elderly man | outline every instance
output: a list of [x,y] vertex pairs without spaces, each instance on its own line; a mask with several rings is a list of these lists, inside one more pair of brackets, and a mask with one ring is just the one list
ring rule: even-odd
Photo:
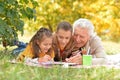
[[[102,45],[101,40],[96,34],[94,31],[94,27],[92,23],[87,19],[79,18],[81,19],[76,20],[73,25],[73,32],[74,46],[75,44],[73,51],[73,56],[65,60],[68,62],[70,62],[82,64],[82,55],[85,54],[91,54],[93,57],[93,64],[101,64],[105,63],[106,59],[106,55]],[[87,53],[88,52],[90,53]]]

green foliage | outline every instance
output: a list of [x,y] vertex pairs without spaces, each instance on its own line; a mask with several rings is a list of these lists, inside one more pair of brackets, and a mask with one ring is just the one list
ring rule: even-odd
[[[5,44],[11,44],[11,41],[19,38],[17,37],[19,32],[23,35],[23,30],[26,29],[30,31],[35,31],[39,29],[41,27],[47,27],[52,31],[54,32],[58,23],[62,21],[68,21],[72,24],[76,19],[83,18],[87,18],[91,20],[95,26],[95,31],[97,31],[98,35],[102,37],[103,39],[108,40],[120,41],[120,37],[119,39],[120,33],[120,10],[120,1],[118,0],[95,0],[97,1],[91,0],[63,0],[65,1],[57,0],[37,0],[37,2],[33,0],[0,0],[0,42],[2,42]],[[24,24],[26,24],[25,28],[23,28]],[[36,11],[35,9],[36,7]],[[37,15],[37,19],[36,17]],[[29,19],[26,19],[27,18]],[[35,21],[37,22],[34,22]]]
[[89,6],[94,10],[90,12],[92,13],[87,14],[89,15],[87,16],[92,17],[94,18],[91,18],[94,23],[97,33],[105,39],[108,40],[120,41],[120,38],[118,38],[120,35],[120,23],[119,25],[120,18],[120,14],[119,10],[120,8],[119,4],[120,6],[120,1],[116,0],[110,0],[112,1],[106,0],[105,1],[103,0],[101,1],[99,0],[97,2],[92,5]]
[[[12,41],[15,40],[19,39],[18,38],[18,32],[22,33],[20,34],[23,35],[23,31],[24,21],[21,19],[26,18],[31,19],[35,18],[34,19],[36,18],[35,13],[35,7],[38,6],[36,2],[33,0],[0,0],[0,42],[3,42],[3,44],[6,48],[7,45],[12,45]],[[30,7],[27,5],[30,4],[34,6]]]
[[110,40],[119,41],[120,39],[120,38],[118,38],[120,35],[120,10],[120,1],[118,0],[63,0],[65,1],[57,0],[38,0],[39,7],[37,9],[37,19],[35,23],[33,21],[29,21],[28,24],[25,29],[27,28],[28,30],[33,31],[33,30],[35,31],[39,29],[42,26],[50,28],[53,31],[55,31],[56,27],[59,22],[64,21],[62,20],[68,21],[72,24],[76,19],[82,18],[86,18],[90,19],[93,23],[95,27],[95,31],[97,31],[98,35],[102,37],[103,39]]
[[[26,28],[28,28],[29,26],[29,30],[34,30],[32,29],[37,30],[39,30],[37,29],[43,26],[44,27],[48,27],[51,31],[55,31],[56,27],[58,23],[65,20],[65,21],[69,21],[71,23],[73,22],[74,18],[78,18],[82,16],[81,15],[73,14],[75,12],[72,10],[73,4],[74,1],[70,0],[66,0],[62,1],[58,0],[56,1],[52,1],[46,0],[48,1],[43,0],[39,0],[38,2],[39,6],[37,9],[37,19],[36,23],[33,23],[31,20],[28,24],[30,25]],[[34,29],[33,27],[34,25]],[[31,29],[30,27],[31,26]]]

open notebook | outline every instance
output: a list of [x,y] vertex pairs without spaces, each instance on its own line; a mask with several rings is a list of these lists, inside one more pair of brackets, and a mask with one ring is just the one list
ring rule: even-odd
[[[62,62],[56,62],[52,61],[44,62],[38,62],[38,59],[37,58],[33,59],[32,59],[29,58],[25,59],[24,63],[27,65],[33,66],[31,65],[36,66],[51,66],[55,65],[68,66],[73,66],[78,65],[76,63],[72,63]],[[20,62],[16,62],[16,60],[12,60],[8,62],[13,63],[18,63]]]
[[78,65],[76,63],[72,63],[62,62],[55,62],[52,61],[48,62],[43,62],[38,64],[45,65],[60,65],[71,66]]

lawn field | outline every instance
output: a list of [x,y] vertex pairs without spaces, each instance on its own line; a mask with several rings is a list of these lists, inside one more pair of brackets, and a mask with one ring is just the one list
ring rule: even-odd
[[[22,64],[12,64],[7,61],[14,59],[15,58],[16,58],[15,56],[11,55],[11,50],[17,47],[8,47],[8,50],[4,50],[4,49],[0,44],[0,80],[120,80],[120,69],[116,69],[104,67],[90,68],[65,68],[58,66],[56,66],[52,68],[35,67],[28,66],[21,63]],[[113,42],[109,41],[103,41],[103,45],[107,54],[116,54],[120,53],[120,43]],[[25,42],[29,42],[30,38],[29,36],[27,39],[25,37],[21,37],[20,40]]]
[[[37,67],[33,67],[22,64],[12,64],[8,62],[10,60],[15,58],[15,56],[11,55],[11,50],[15,48],[16,47],[8,47],[8,50],[6,51],[2,49],[4,48],[0,48],[0,80],[120,80],[120,69],[116,69],[103,67],[95,68],[88,68],[90,69],[84,68],[63,68],[59,66],[51,68],[45,68]],[[120,52],[120,44],[108,41],[107,42],[103,42],[103,44],[105,47],[106,52],[109,54],[115,54]],[[116,46],[113,46],[114,45]]]
[[21,63],[19,64],[12,64],[7,61],[15,57],[13,57],[13,56],[7,53],[8,54],[3,54],[5,53],[1,52],[0,61],[0,80],[120,80],[120,70],[118,69],[108,68],[104,67],[90,68],[64,68],[60,66],[56,66],[52,68],[35,67],[28,66]]

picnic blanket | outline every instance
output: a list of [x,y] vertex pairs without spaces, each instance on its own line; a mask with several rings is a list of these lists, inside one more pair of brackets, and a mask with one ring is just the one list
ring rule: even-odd
[[120,54],[115,54],[117,55],[107,55],[107,64],[116,65],[120,66]]
[[25,64],[31,66],[44,67],[48,67],[46,68],[51,67],[55,65],[59,65],[65,68],[87,68],[98,67],[105,66],[103,67],[113,68],[117,68],[118,69],[119,68],[120,70],[120,54],[115,54],[117,55],[107,55],[107,63],[105,64],[100,64],[88,66],[79,65],[75,63],[59,62],[54,62],[52,61],[40,63],[37,61],[37,57],[36,59],[31,59],[29,58],[25,60]]
[[[56,65],[59,65],[63,67],[64,68],[87,68],[100,67],[102,66],[110,68],[115,68],[120,69],[120,54],[115,54],[117,55],[107,55],[107,60],[106,64],[100,64],[88,66],[79,65],[75,63],[60,62],[49,61],[47,62],[41,62],[43,63],[38,62],[38,58],[33,59],[27,58],[25,59],[24,64],[29,66],[33,66],[40,67],[50,68]],[[12,63],[17,63],[13,61],[12,61]]]
[[56,66],[54,65],[59,65],[63,67],[67,67],[66,68],[70,66],[74,66],[79,64],[74,63],[60,62],[49,61],[47,62],[38,62],[38,58],[32,59],[28,58],[25,60],[25,64],[31,66],[44,67],[48,68],[51,67]]

